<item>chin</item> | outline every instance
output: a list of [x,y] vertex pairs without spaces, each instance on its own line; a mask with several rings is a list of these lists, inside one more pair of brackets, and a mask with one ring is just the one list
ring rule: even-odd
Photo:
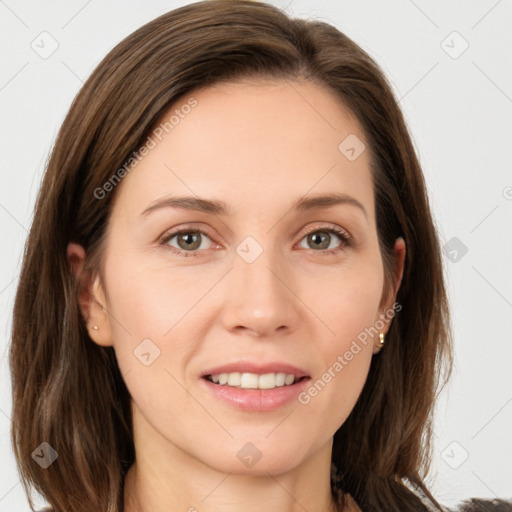
[[[240,475],[246,475],[263,476],[269,474],[280,474],[291,470],[300,464],[308,455],[304,450],[304,445],[303,441],[297,445],[284,446],[282,441],[272,442],[265,438],[266,432],[259,441],[257,436],[247,437],[253,441],[231,440],[228,444],[216,446],[214,450],[205,447],[205,451],[199,459],[205,464],[223,473],[230,473]],[[208,456],[204,457],[205,452]]]

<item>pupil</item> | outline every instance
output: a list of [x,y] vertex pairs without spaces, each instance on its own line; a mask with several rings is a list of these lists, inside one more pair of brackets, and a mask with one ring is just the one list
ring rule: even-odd
[[[196,246],[198,246],[197,242],[198,242],[199,237],[199,233],[195,232],[194,233],[190,233],[182,234],[180,237],[180,242],[183,241],[185,245],[184,249],[185,248],[191,249],[190,244],[194,244],[194,241]],[[193,249],[198,247],[196,247],[194,245]]]
[[[314,244],[318,247],[323,246],[320,248],[325,248],[329,246],[327,233],[321,232],[310,235],[311,240],[312,239]],[[323,243],[322,245],[322,237],[324,238]],[[319,244],[318,242],[317,244],[317,237],[318,239]]]

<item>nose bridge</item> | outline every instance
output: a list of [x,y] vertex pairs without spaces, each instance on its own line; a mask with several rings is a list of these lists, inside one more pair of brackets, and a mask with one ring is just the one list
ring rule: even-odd
[[294,295],[289,288],[293,288],[293,284],[288,282],[291,278],[292,272],[283,271],[284,267],[278,250],[271,245],[271,236],[267,236],[262,244],[256,238],[249,236],[237,246],[233,269],[230,273],[229,298],[226,302],[225,320],[228,328],[246,328],[262,335],[271,333],[285,326],[292,329],[297,318],[295,307]]

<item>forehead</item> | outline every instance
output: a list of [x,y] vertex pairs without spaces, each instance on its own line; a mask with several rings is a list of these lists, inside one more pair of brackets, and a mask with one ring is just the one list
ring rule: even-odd
[[[277,81],[249,81],[221,84],[196,90],[182,97],[162,114],[152,128],[150,135],[154,145],[127,176],[123,179],[120,204],[130,205],[130,210],[140,212],[152,201],[171,193],[215,197],[235,206],[235,210],[249,206],[254,214],[271,211],[278,202],[283,206],[308,193],[333,192],[352,193],[371,210],[373,205],[373,192],[367,151],[361,150],[368,145],[361,127],[348,108],[325,87],[307,81],[297,82],[281,80]],[[355,159],[346,157],[347,139],[360,153]]]

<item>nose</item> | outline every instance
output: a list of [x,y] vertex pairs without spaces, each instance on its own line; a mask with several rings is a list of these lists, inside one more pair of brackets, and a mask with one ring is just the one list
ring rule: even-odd
[[248,263],[242,258],[237,256],[234,261],[234,267],[229,274],[225,290],[226,295],[221,313],[223,325],[230,332],[238,332],[259,337],[271,337],[288,333],[296,329],[300,313],[298,309],[301,303],[294,291],[293,272],[282,262],[278,262],[270,250],[265,250],[255,261]]

